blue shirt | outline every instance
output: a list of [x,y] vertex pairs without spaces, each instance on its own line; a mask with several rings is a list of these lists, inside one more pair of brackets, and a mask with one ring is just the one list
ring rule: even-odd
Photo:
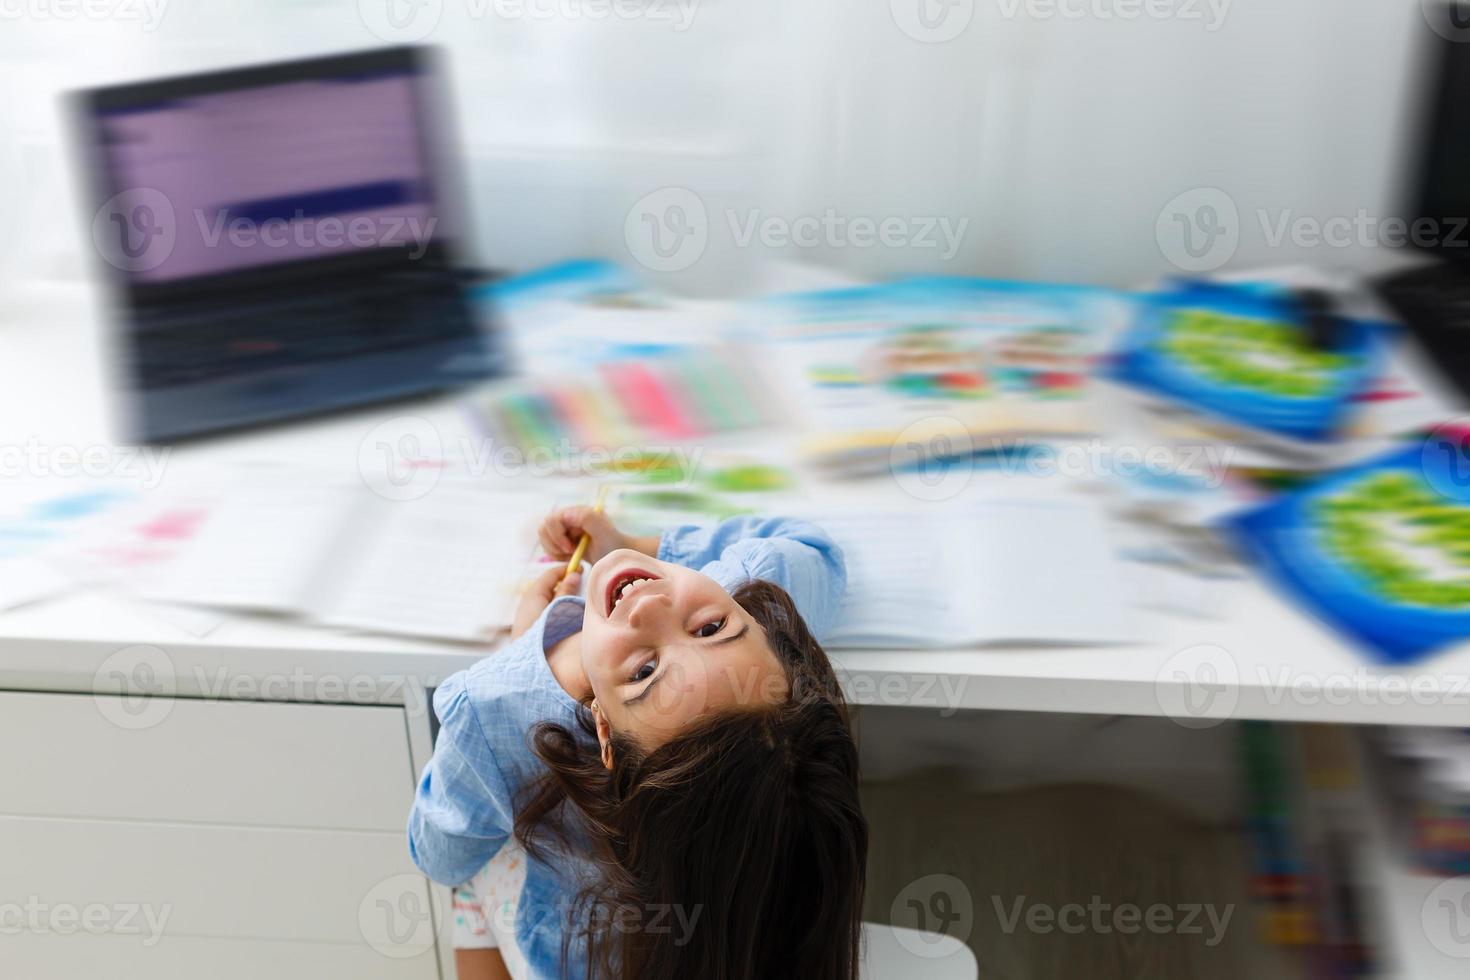
[[[584,601],[577,596],[555,599],[530,628],[493,655],[452,676],[435,691],[434,709],[441,726],[433,755],[423,773],[408,823],[409,849],[415,864],[432,879],[450,886],[465,882],[479,872],[513,834],[516,795],[546,769],[529,748],[528,733],[539,722],[552,722],[578,733],[576,701],[558,684],[546,659],[547,650],[582,627]],[[710,527],[686,526],[664,532],[657,556],[660,560],[698,569],[730,590],[747,580],[768,580],[787,590],[818,640],[832,626],[847,582],[841,551],[825,533],[810,523],[777,517],[737,517]],[[565,972],[562,968],[563,926],[587,869],[573,860],[558,868],[529,856],[516,922],[517,944],[536,977],[584,976],[586,970],[573,946]]]

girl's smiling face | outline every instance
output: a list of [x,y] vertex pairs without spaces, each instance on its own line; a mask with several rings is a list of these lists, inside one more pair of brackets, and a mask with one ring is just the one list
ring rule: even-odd
[[657,560],[640,552],[626,549],[611,552],[595,564],[588,578],[581,646],[582,664],[596,700],[599,737],[606,748],[611,731],[632,739],[646,752],[659,748],[702,716],[782,703],[789,689],[785,671],[767,643],[763,630],[715,580],[697,571]]

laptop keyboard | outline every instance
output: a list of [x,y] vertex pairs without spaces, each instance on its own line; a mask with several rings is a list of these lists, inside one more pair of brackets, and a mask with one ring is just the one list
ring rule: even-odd
[[250,303],[227,310],[221,301],[195,309],[171,309],[165,314],[140,317],[134,339],[136,371],[142,388],[157,388],[196,383],[315,362],[332,361],[466,337],[477,330],[461,292],[438,279],[431,285],[406,289],[398,282],[286,303]]

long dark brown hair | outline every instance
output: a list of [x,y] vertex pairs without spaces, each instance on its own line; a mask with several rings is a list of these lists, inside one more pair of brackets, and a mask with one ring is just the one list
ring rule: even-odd
[[788,693],[782,703],[711,717],[648,754],[614,733],[612,770],[600,762],[591,712],[580,714],[581,734],[548,722],[532,730],[531,746],[549,771],[533,784],[517,811],[516,834],[528,853],[553,861],[556,848],[570,848],[591,859],[595,873],[566,917],[564,959],[574,943],[585,944],[588,980],[857,980],[868,832],[859,801],[858,756],[841,692],[828,659],[783,588],[758,580],[737,587],[732,596],[760,626],[787,675]]

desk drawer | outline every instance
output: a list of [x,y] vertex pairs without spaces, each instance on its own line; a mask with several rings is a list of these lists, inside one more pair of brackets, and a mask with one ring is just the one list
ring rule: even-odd
[[[312,831],[4,817],[0,828],[0,929],[27,935],[56,935],[44,910],[19,918],[15,905],[74,908],[73,924],[88,906],[108,909],[107,926],[90,931],[143,944],[144,937],[159,937],[160,944],[179,939],[229,939],[324,944],[395,959],[435,960],[427,883],[412,867],[403,834]],[[0,934],[0,948],[8,946],[9,936]],[[78,938],[85,930],[74,928],[69,938]]]
[[152,707],[143,726],[128,725],[123,701],[105,696],[0,692],[0,741],[11,748],[0,754],[0,815],[55,816],[238,825],[403,832],[414,782],[403,709],[395,707],[297,704],[176,699]]

